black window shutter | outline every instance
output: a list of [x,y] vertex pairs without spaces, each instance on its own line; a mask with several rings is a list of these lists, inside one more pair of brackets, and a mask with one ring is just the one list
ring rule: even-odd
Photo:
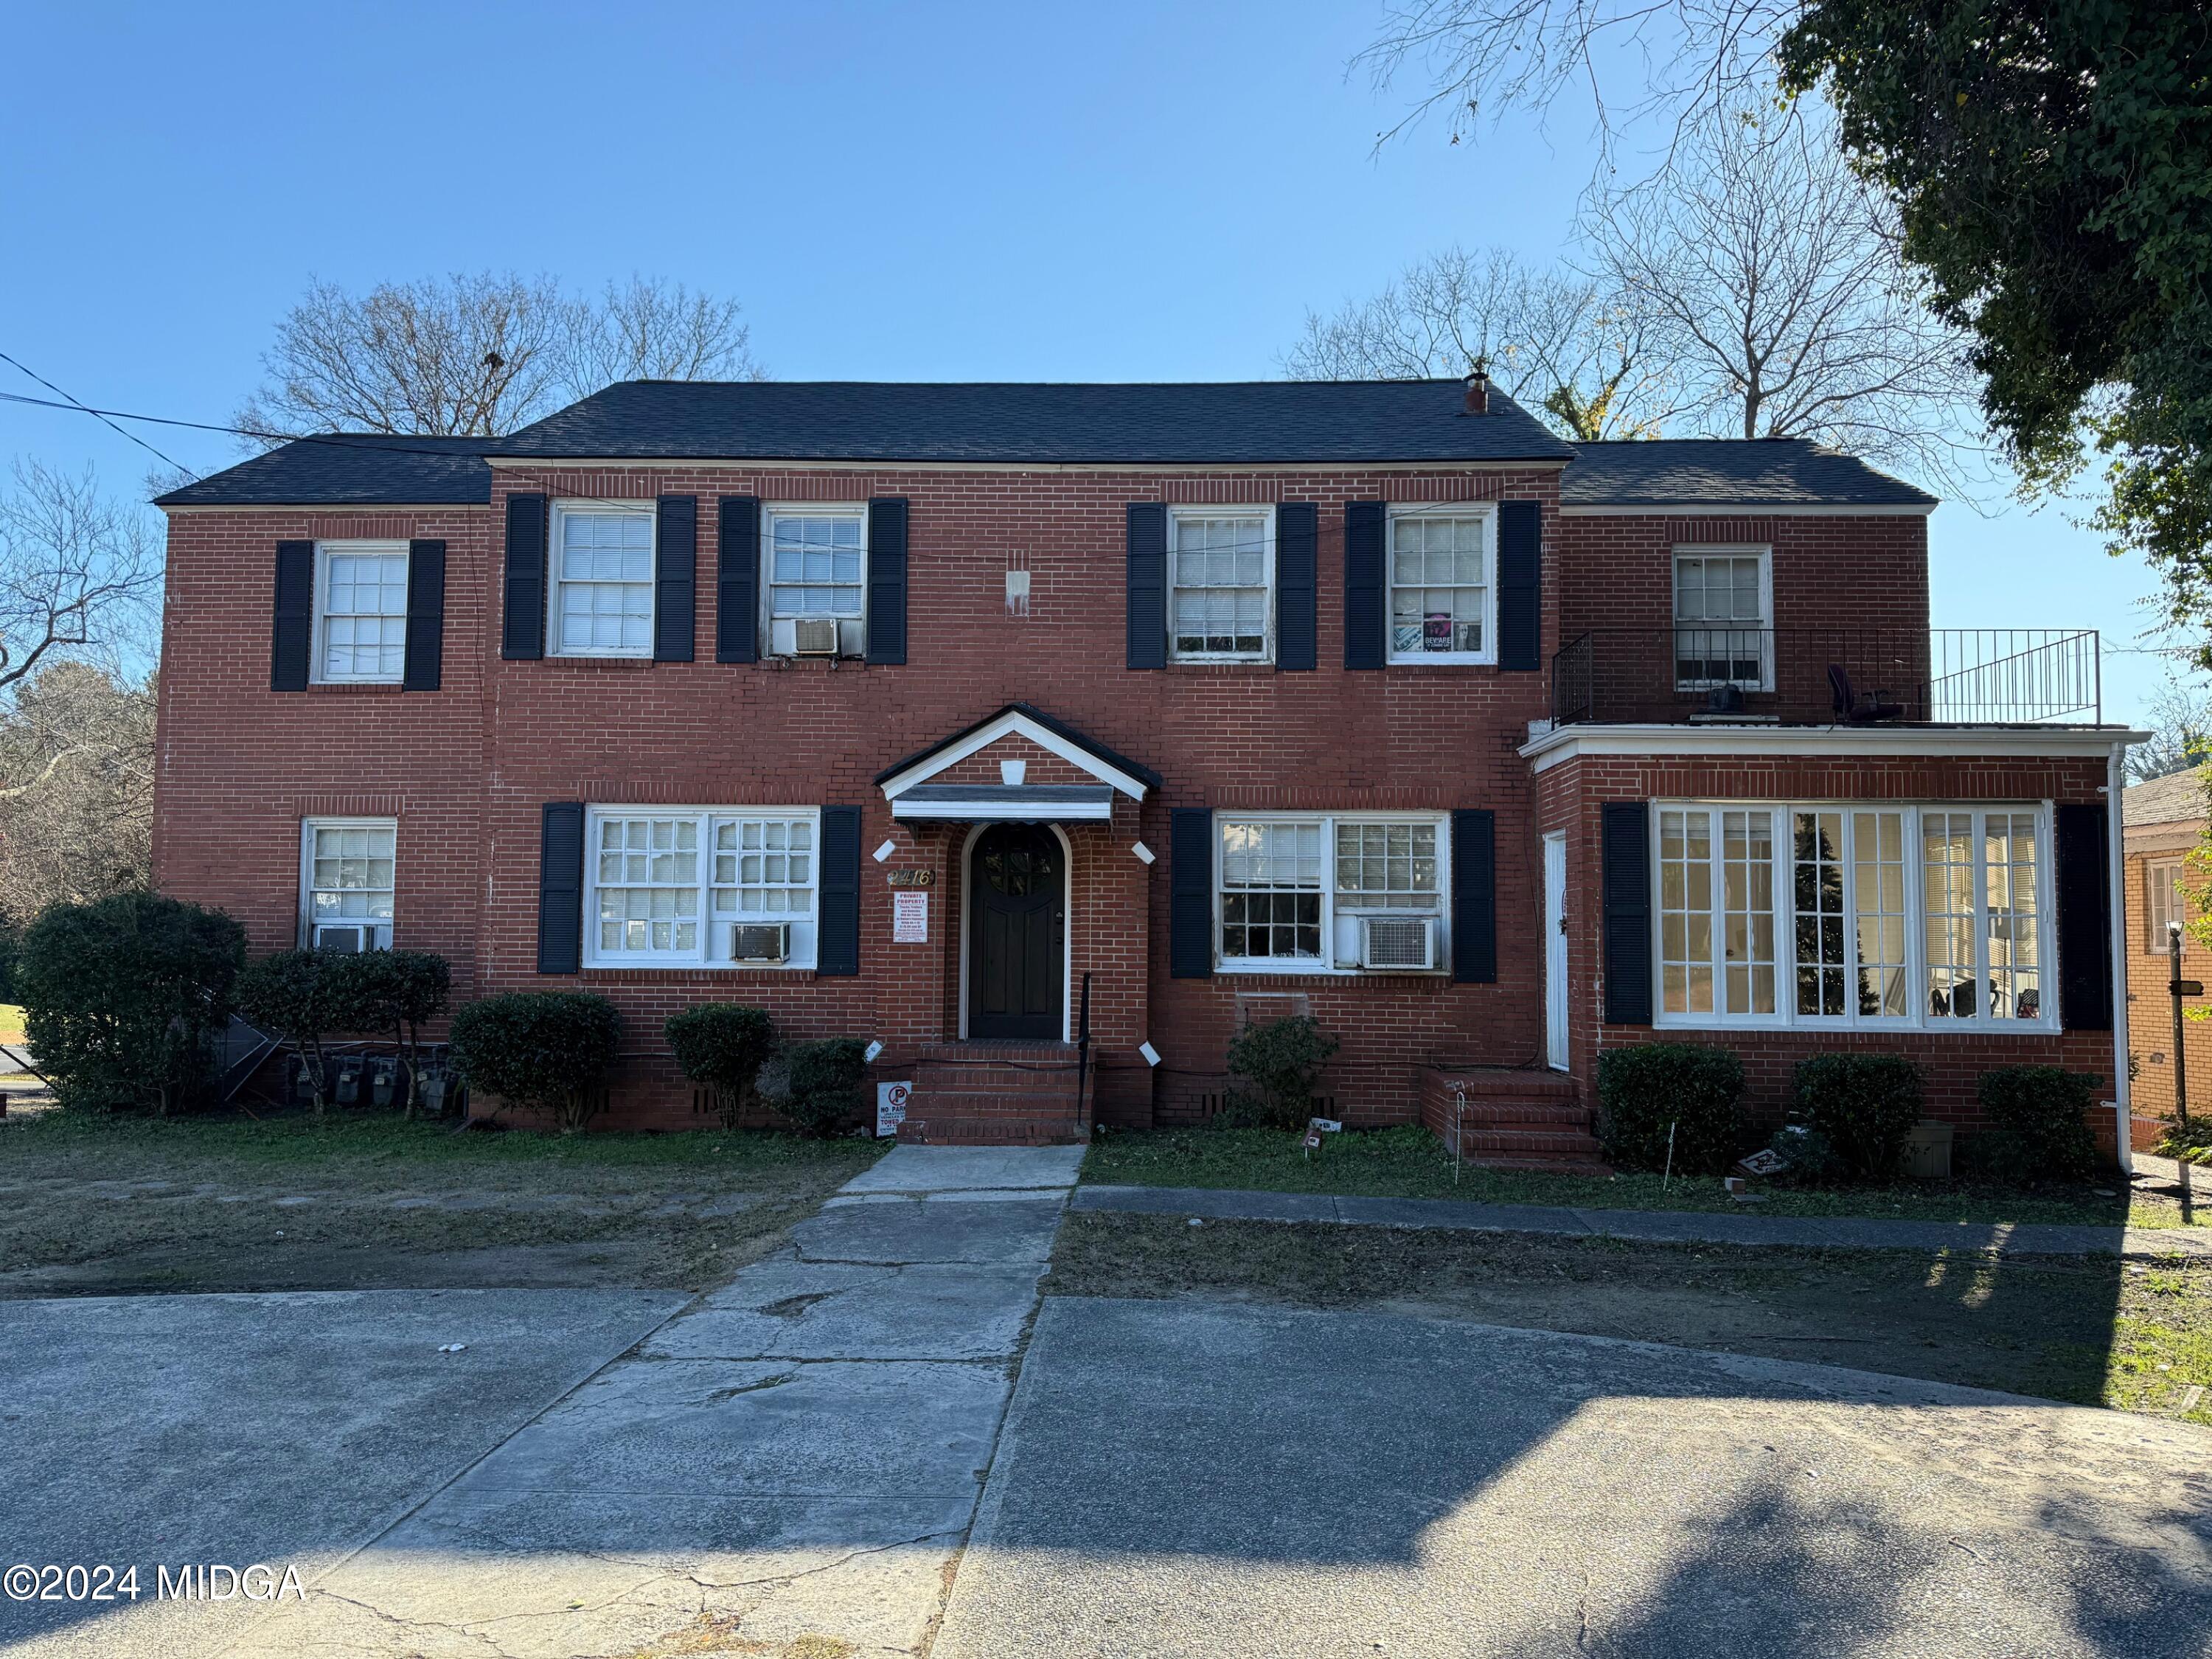
[[1450,878],[1452,887],[1452,976],[1458,982],[1490,983],[1497,981],[1495,834],[1495,814],[1489,809],[1464,809],[1453,811],[1451,823]]
[[1540,595],[1540,504],[1534,501],[1502,501],[1498,519],[1498,661],[1501,670],[1534,672],[1541,668]]
[[718,503],[716,659],[717,663],[750,663],[758,661],[758,586],[761,554],[759,499],[753,496],[725,496]]
[[1277,626],[1277,667],[1283,672],[1312,671],[1317,667],[1317,570],[1318,508],[1313,502],[1281,503],[1276,514]]
[[860,912],[861,809],[854,805],[831,805],[822,808],[819,890],[819,928],[817,972],[823,976],[857,976],[860,971]]
[[1605,1020],[1613,1024],[1648,1024],[1652,1021],[1652,960],[1650,863],[1650,813],[1646,802],[1606,802],[1601,808],[1605,995]]
[[276,547],[270,689],[279,692],[304,690],[308,684],[313,631],[313,595],[314,578],[314,544],[310,541],[280,541]]
[[519,494],[507,497],[501,657],[507,659],[538,659],[544,655],[545,623],[549,503],[543,494]]
[[1212,811],[1206,808],[1176,808],[1171,814],[1170,975],[1176,978],[1211,978],[1213,972],[1213,828]]
[[576,802],[545,803],[542,808],[538,973],[550,975],[570,975],[580,971],[585,824],[585,805]]
[[904,498],[873,498],[868,503],[866,661],[872,664],[902,665],[907,662],[908,565],[908,503]]
[[2112,1029],[2111,927],[2107,807],[2100,804],[2060,805],[2056,810],[2056,888],[2061,1024],[2069,1030],[2107,1030]]
[[1166,506],[1155,502],[1128,503],[1126,513],[1127,590],[1127,667],[1133,669],[1164,668],[1166,659]]
[[696,545],[697,501],[692,495],[659,496],[656,506],[654,661],[688,662],[694,660],[696,632]]
[[1376,670],[1385,666],[1384,577],[1386,503],[1377,501],[1356,501],[1345,503],[1345,622],[1344,665],[1349,670]]
[[447,545],[443,540],[414,540],[410,543],[406,600],[407,616],[404,652],[403,689],[410,691],[436,691],[441,688],[442,640],[444,623]]

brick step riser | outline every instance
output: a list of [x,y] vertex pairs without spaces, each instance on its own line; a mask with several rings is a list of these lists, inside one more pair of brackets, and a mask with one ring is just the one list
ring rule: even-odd
[[[1486,1101],[1479,1104],[1471,1102],[1462,1120],[1471,1127],[1488,1124],[1557,1124],[1588,1130],[1591,1115],[1587,1109],[1576,1105]],[[1446,1121],[1450,1121],[1454,1115],[1447,1112]]]
[[[1580,1099],[1580,1086],[1571,1079],[1549,1077],[1540,1073],[1517,1073],[1499,1076],[1450,1080],[1465,1083],[1464,1092],[1468,1101],[1501,1097],[1517,1099],[1541,1098],[1572,1101]],[[1432,1085],[1448,1103],[1456,1091],[1448,1084]]]
[[916,1091],[965,1092],[1019,1091],[1041,1093],[1064,1092],[1073,1096],[1076,1081],[1073,1073],[1036,1073],[965,1068],[956,1070],[924,1069],[913,1079]]
[[988,1119],[963,1117],[909,1121],[902,1127],[898,1139],[906,1144],[950,1145],[1056,1145],[1081,1144],[1085,1139],[1080,1125],[1072,1118]]
[[1568,1154],[1595,1158],[1602,1151],[1597,1140],[1587,1135],[1565,1133],[1554,1134],[1533,1132],[1501,1132],[1479,1133],[1470,1130],[1464,1138],[1464,1146],[1471,1153],[1528,1154]]
[[909,1111],[914,1116],[1025,1115],[1073,1118],[1077,1113],[1073,1095],[981,1091],[917,1091],[909,1103]]
[[1051,1047],[939,1045],[921,1048],[912,1063],[926,1066],[943,1065],[988,1065],[1006,1063],[1064,1066],[1072,1068],[1075,1063],[1075,1052],[1068,1048]]

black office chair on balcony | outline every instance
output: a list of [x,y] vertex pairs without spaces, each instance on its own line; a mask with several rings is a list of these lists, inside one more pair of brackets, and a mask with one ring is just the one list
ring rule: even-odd
[[1846,724],[1869,724],[1896,720],[1905,714],[1904,705],[1886,700],[1887,693],[1877,691],[1856,694],[1847,671],[1839,665],[1830,665],[1826,671],[1832,691],[1832,703],[1835,718]]

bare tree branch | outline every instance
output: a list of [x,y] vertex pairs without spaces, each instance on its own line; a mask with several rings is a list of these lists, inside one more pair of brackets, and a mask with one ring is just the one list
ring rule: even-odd
[[71,661],[52,665],[23,684],[0,716],[0,914],[21,924],[56,902],[81,902],[149,882],[155,700],[152,680],[134,684],[92,664]]
[[71,479],[34,462],[19,462],[14,470],[13,488],[0,498],[0,700],[47,663],[116,648],[149,625],[162,574],[162,556],[150,525],[139,509],[102,498],[90,473]]

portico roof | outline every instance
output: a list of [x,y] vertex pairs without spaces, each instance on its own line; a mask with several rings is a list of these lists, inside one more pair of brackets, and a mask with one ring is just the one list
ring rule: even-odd
[[[915,817],[921,814],[897,810],[896,803],[940,773],[1006,737],[1017,735],[1061,758],[1113,790],[1140,801],[1163,781],[1157,771],[1119,754],[1029,703],[1011,704],[891,766],[873,780],[894,805],[894,817]],[[1084,790],[1085,786],[1031,786],[1010,782],[995,787],[1041,797],[1056,790]],[[1103,817],[1110,814],[1110,793],[1106,811],[1072,812],[1060,816]],[[961,787],[959,794],[980,796],[984,786]],[[1051,816],[1031,811],[1008,816]]]

